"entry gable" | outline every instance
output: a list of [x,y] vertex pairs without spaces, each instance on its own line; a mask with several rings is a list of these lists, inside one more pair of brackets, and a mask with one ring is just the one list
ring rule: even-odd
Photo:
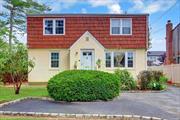
[[88,31],[86,31],[78,40],[71,45],[70,49],[72,49],[74,47],[78,46],[82,46],[86,47],[87,45],[87,49],[88,48],[95,45],[95,44],[99,47],[103,49],[105,49],[103,45]]

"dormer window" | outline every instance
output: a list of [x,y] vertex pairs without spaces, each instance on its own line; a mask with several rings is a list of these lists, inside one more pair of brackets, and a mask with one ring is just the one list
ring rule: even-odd
[[132,33],[132,19],[130,18],[111,18],[110,21],[110,34],[113,35],[131,35]]
[[42,31],[44,31],[44,35],[64,35],[65,33],[65,20],[63,19],[53,19],[47,18],[49,19],[44,19],[44,25],[43,23],[44,28],[43,26],[44,30]]

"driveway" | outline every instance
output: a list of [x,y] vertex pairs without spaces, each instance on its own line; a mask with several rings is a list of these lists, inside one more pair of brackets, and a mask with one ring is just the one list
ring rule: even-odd
[[8,111],[29,112],[34,112],[65,113],[72,113],[81,114],[85,113],[90,114],[122,114],[138,115],[149,116],[160,117],[165,119],[176,120],[180,120],[180,88],[173,87],[169,87],[167,91],[162,92],[158,93],[122,93],[120,97],[117,98],[112,101],[104,102],[76,102],[68,103],[56,102],[41,100],[25,100],[18,103],[13,104],[5,106],[1,108],[0,107],[0,111]]

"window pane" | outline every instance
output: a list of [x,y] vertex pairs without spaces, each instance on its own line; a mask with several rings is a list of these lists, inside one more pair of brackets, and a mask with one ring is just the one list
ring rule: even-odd
[[131,31],[130,27],[123,27],[122,32],[122,34],[130,34],[131,32]]
[[63,27],[64,25],[64,21],[62,20],[56,20],[56,27]]
[[51,53],[51,59],[54,60],[58,60],[59,58],[59,53]]
[[111,67],[111,53],[106,53],[106,67]]
[[62,20],[56,20],[56,27],[55,31],[57,31],[54,33],[59,34],[63,34],[64,32],[64,26],[63,28],[64,24],[64,21]]
[[54,52],[52,53],[51,54],[51,66],[52,68],[56,68],[59,67],[59,53]]
[[131,27],[131,20],[129,19],[122,19],[122,27]]
[[59,61],[51,61],[51,67],[54,68],[58,68],[59,66]]
[[111,28],[112,32],[111,30],[112,34],[120,34],[120,19],[111,19]]
[[111,19],[111,23],[112,27],[120,27],[120,19]]
[[45,20],[45,34],[53,34],[53,20]]
[[59,27],[57,28],[56,26],[56,34],[63,34],[64,32],[63,27]]
[[112,27],[112,34],[120,34],[120,28],[118,27]]
[[131,20],[129,19],[122,19],[122,34],[130,34],[131,32]]
[[128,52],[128,58],[127,56],[128,60],[128,67],[133,67],[133,53],[132,52]]
[[115,52],[114,55],[114,67],[125,67],[125,53],[117,52]]

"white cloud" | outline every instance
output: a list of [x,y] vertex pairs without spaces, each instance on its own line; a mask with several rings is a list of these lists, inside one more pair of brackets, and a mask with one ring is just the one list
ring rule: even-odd
[[160,11],[164,11],[170,8],[176,1],[177,0],[130,0],[134,5],[132,9],[129,10],[132,12],[137,11],[143,13],[151,13],[149,14],[155,13]]
[[107,7],[110,13],[122,13],[123,12],[119,3],[119,0],[88,0],[92,7],[96,7],[103,6]]
[[81,11],[81,13],[87,13],[87,10],[84,8],[82,8]]

